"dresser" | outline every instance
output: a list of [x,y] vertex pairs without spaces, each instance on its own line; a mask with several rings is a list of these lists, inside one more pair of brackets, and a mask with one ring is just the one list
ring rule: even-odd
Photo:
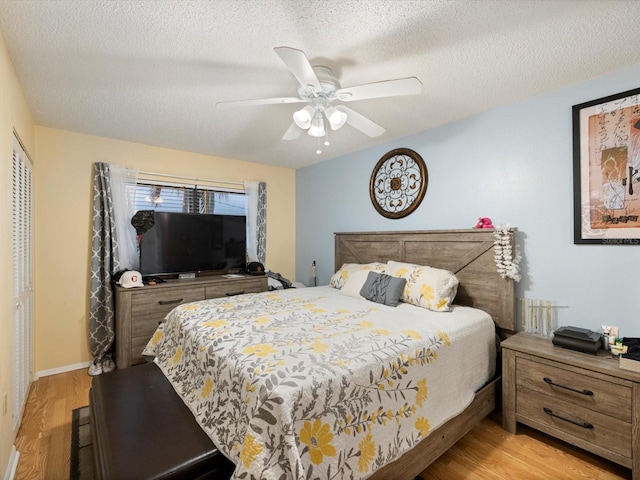
[[634,480],[640,480],[640,374],[619,368],[618,361],[607,352],[591,355],[554,346],[550,340],[523,333],[519,333],[502,342],[503,362],[503,429],[516,434],[517,421],[631,469]]
[[194,301],[266,291],[268,287],[267,276],[214,276],[191,279],[169,280],[163,283],[136,288],[115,287],[115,301],[116,305],[115,320],[116,335],[115,344],[115,359],[117,368],[121,369],[144,362],[142,351],[160,323],[171,310],[178,305]]

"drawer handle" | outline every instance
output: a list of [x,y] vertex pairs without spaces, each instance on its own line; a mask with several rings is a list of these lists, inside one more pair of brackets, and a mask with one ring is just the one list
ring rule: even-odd
[[179,299],[167,300],[162,300],[158,302],[161,305],[166,305],[177,304],[183,302],[184,299],[182,298],[177,298]]
[[593,392],[587,389],[579,390],[553,382],[553,380],[548,377],[544,377],[543,379],[547,384],[559,387],[568,390],[587,396],[593,396],[594,394]]
[[593,429],[594,427],[591,423],[587,422],[578,422],[561,416],[554,413],[550,408],[546,407],[543,408],[543,409],[545,413],[551,416],[559,419],[573,424],[586,429]]
[[225,293],[226,296],[234,296],[244,294],[245,292],[246,291],[242,290],[241,291]]

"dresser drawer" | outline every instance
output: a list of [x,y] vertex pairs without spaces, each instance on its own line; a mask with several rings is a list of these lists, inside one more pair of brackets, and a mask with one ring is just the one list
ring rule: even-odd
[[516,383],[518,388],[524,387],[528,390],[544,394],[550,397],[565,401],[577,406],[589,409],[626,422],[631,422],[631,399],[632,393],[631,388],[602,380],[554,366],[536,362],[525,358],[518,357],[516,361]]
[[182,288],[166,289],[147,292],[140,292],[132,294],[131,316],[131,337],[150,337],[169,312],[179,305],[190,302],[204,300],[204,287],[199,288]]
[[169,312],[179,305],[202,300],[246,293],[267,291],[267,276],[237,276],[212,276],[192,279],[169,279],[165,282],[136,289],[130,289],[115,286],[116,302],[115,328],[116,332],[115,347],[115,357],[117,368],[125,368],[145,361],[141,354],[148,341]]
[[131,364],[133,365],[145,362],[145,358],[142,356],[142,352],[150,340],[154,332],[155,334],[155,328],[153,333],[144,336],[138,337],[133,337],[131,340]]
[[137,338],[139,339],[132,339],[131,354],[131,365],[134,365],[142,363],[146,361],[142,354],[143,351],[147,344],[149,339]]
[[131,312],[134,317],[150,315],[159,315],[162,319],[170,311],[177,306],[181,304],[205,299],[205,287],[201,286],[196,288],[191,287],[164,289],[159,289],[147,292],[137,292],[132,294],[132,303]]
[[247,293],[258,293],[266,290],[265,281],[263,277],[260,278],[250,279],[243,279],[227,283],[216,285],[210,285],[206,287],[206,298],[209,299],[231,296]]
[[574,402],[568,402],[556,397],[545,395],[533,390],[521,386],[517,387],[517,397],[516,408],[517,420],[586,448],[590,446],[597,449],[604,449],[626,458],[630,459],[632,455],[631,441],[632,439],[631,424],[587,408],[579,406]]

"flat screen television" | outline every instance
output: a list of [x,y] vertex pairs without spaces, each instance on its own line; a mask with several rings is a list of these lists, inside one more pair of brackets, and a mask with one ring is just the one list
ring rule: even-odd
[[244,268],[246,260],[246,216],[155,212],[153,226],[140,236],[140,271],[143,276],[166,275],[215,271],[232,271]]

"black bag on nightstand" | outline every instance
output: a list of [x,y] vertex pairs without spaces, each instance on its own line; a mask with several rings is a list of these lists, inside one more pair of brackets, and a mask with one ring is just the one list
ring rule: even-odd
[[552,341],[554,345],[586,353],[597,354],[598,350],[603,346],[602,334],[587,329],[576,327],[568,326],[558,328],[554,333]]

